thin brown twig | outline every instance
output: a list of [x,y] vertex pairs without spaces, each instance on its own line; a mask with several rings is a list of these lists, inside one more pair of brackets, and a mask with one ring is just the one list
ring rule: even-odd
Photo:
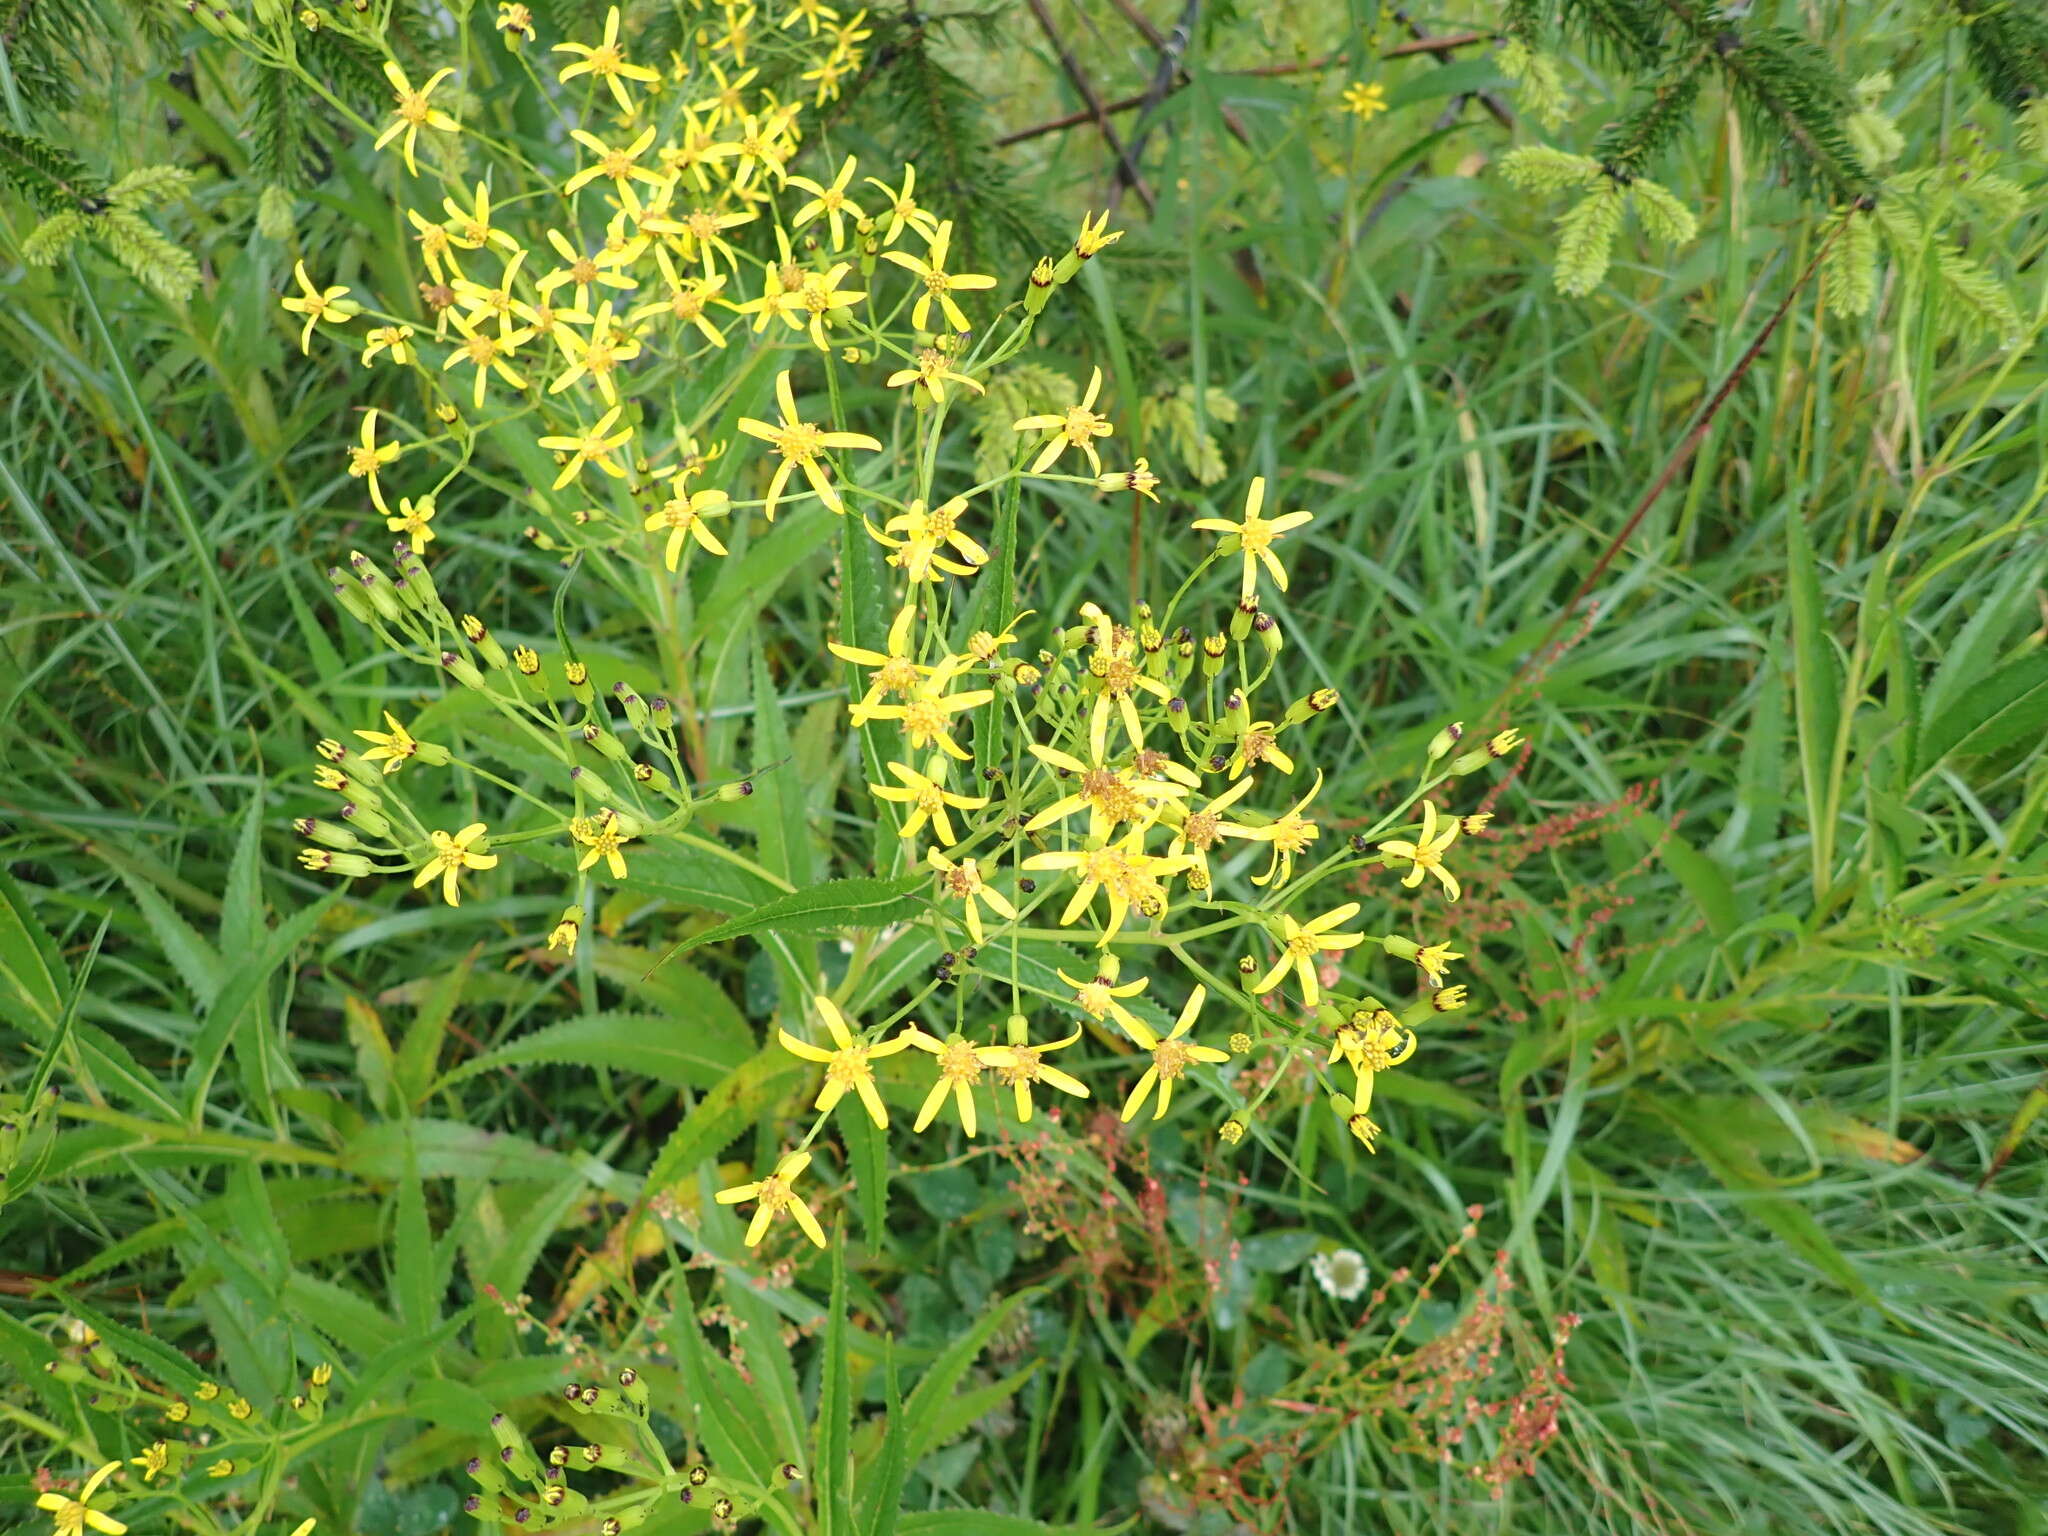
[[1541,663],[1583,599],[1587,596],[1706,436],[1718,414],[1783,321],[1797,297],[1813,279],[1844,224],[1838,223],[1823,241],[1790,289],[1701,409],[1693,425],[1675,449],[1564,606],[1539,645],[1534,648],[1504,695],[1520,685],[1531,668]]
[[[1193,30],[1199,12],[1200,0],[1188,0],[1173,33],[1154,44],[1161,55],[1128,146],[1128,151],[1111,186],[1108,202],[1112,213],[1117,209],[1123,188],[1134,173],[1152,124],[1153,115],[1179,76],[1185,73],[1181,65],[1182,58],[1193,37]],[[1144,30],[1149,37],[1158,35],[1148,22]],[[1127,6],[1130,0],[1116,0],[1119,5]]]
[[1149,213],[1156,212],[1156,200],[1116,131],[1103,104],[1059,32],[1043,0],[1026,0],[1042,32],[1054,49],[1062,70],[1088,109],[1088,119],[1093,121]]

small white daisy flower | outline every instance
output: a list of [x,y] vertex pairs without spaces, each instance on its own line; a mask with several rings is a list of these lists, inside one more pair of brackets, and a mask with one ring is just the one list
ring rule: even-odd
[[1340,1301],[1351,1301],[1363,1294],[1368,1282],[1369,1272],[1362,1255],[1350,1248],[1341,1248],[1328,1253],[1317,1254],[1311,1261],[1311,1269],[1317,1283],[1324,1293]]

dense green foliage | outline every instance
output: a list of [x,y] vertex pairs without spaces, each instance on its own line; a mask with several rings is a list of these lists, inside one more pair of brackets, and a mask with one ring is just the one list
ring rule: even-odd
[[[748,1255],[712,1184],[773,1154],[798,1081],[743,1070],[790,1002],[755,936],[719,936],[655,970],[655,957],[734,914],[701,880],[618,886],[572,965],[547,951],[560,893],[483,890],[455,909],[302,872],[288,824],[317,809],[307,749],[418,689],[328,604],[320,571],[383,530],[342,463],[367,376],[339,352],[306,361],[277,302],[294,266],[407,278],[389,159],[368,152],[381,79],[330,37],[314,45],[329,101],[231,57],[183,8],[0,1],[0,291],[5,869],[0,896],[0,1512],[29,1521],[37,1468],[71,1479],[162,1434],[161,1401],[216,1379],[254,1405],[258,1440],[295,1435],[285,1481],[187,1479],[147,1529],[231,1530],[244,1514],[378,1536],[454,1524],[497,1407],[545,1446],[598,1437],[558,1394],[633,1365],[652,1387],[653,1422],[779,1532],[1014,1533],[1131,1520],[1140,1531],[2041,1531],[2048,1489],[2043,1010],[2048,437],[2038,284],[2042,27],[2031,5],[1751,5],[1732,49],[1690,4],[1512,5],[1415,29],[1480,40],[1421,50],[1393,14],[1276,21],[1277,9],[1173,6],[1051,5],[964,16],[878,6],[869,67],[828,115],[833,143],[926,166],[980,265],[1012,282],[1117,186],[1126,240],[1096,261],[1034,361],[1076,380],[1106,369],[1118,438],[1164,478],[1162,507],[1076,494],[1015,551],[1047,608],[1065,615],[1100,585],[1171,594],[1198,547],[1159,528],[1237,505],[1254,474],[1318,513],[1277,614],[1299,673],[1343,692],[1319,730],[1331,827],[1369,822],[1444,718],[1532,737],[1461,865],[1472,1005],[1380,1090],[1388,1136],[1369,1158],[1311,1101],[1231,1150],[1198,1115],[1132,1131],[1085,1114],[963,1141],[831,1206],[832,1255],[787,1243]],[[787,760],[770,793],[701,825],[780,868],[852,872],[867,858],[873,814],[845,745],[832,547],[787,539],[722,592],[686,643],[713,778]],[[506,641],[554,637],[561,577],[510,484],[444,507],[434,572]],[[561,605],[581,633],[623,648],[642,616],[587,582]],[[995,135],[1083,111],[1061,50],[1123,115],[997,144]],[[1310,1261],[1360,1251],[1385,1302],[1331,1298]],[[290,1403],[321,1361],[336,1375],[310,1432]],[[667,1501],[658,1529],[706,1529],[709,1504]],[[1385,86],[1383,116],[1343,111],[1351,81]],[[599,7],[535,5],[550,36]],[[974,408],[948,451],[973,461]]]

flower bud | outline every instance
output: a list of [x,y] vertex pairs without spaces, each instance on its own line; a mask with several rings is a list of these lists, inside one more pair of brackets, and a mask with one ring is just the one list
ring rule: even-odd
[[651,715],[647,704],[638,694],[621,683],[614,685],[614,696],[619,699],[629,722],[637,730],[644,733],[650,729]]
[[341,816],[351,825],[371,837],[381,839],[387,838],[391,830],[390,823],[378,807],[366,802],[345,802],[340,809]]
[[301,818],[293,822],[294,830],[300,835],[331,849],[352,850],[362,847],[361,840],[350,827],[324,819]]
[[1487,766],[1494,760],[1490,753],[1483,748],[1462,754],[1451,761],[1449,772],[1455,776],[1466,776]]
[[329,568],[327,573],[332,592],[337,604],[349,616],[359,622],[367,624],[373,619],[371,606],[355,580],[338,566]]
[[1058,279],[1053,263],[1047,257],[1040,257],[1029,274],[1029,284],[1024,301],[1026,316],[1035,317],[1044,310]]
[[1428,748],[1427,759],[1430,763],[1434,763],[1452,750],[1463,736],[1463,723],[1453,722],[1442,729],[1432,738]]
[[1283,637],[1277,621],[1270,614],[1260,613],[1253,620],[1252,627],[1267,657],[1278,656],[1283,646]]
[[1387,935],[1381,941],[1384,952],[1396,958],[1413,962],[1421,951],[1421,947],[1412,940],[1396,935]]
[[1206,679],[1213,679],[1220,671],[1229,643],[1227,637],[1220,632],[1203,637],[1201,644],[1201,674]]
[[485,681],[479,669],[467,658],[451,651],[443,651],[440,656],[441,665],[454,679],[466,687],[481,691],[485,686]]
[[629,1403],[643,1410],[649,1405],[649,1390],[637,1371],[630,1367],[621,1369],[618,1375],[619,1388]]
[[720,786],[716,792],[716,799],[722,802],[735,802],[749,797],[754,793],[752,783],[745,780]]
[[636,762],[633,769],[633,778],[636,783],[645,785],[659,793],[667,793],[673,786],[673,782],[666,773],[644,762]]
[[1218,1133],[1220,1139],[1226,1144],[1235,1145],[1242,1140],[1246,1128],[1240,1120],[1233,1118],[1225,1121],[1219,1128]]
[[464,638],[477,648],[487,665],[495,669],[503,669],[507,663],[507,653],[479,618],[472,614],[465,614],[460,621],[460,628]]
[[593,734],[586,733],[586,740],[597,749],[600,754],[613,762],[625,767],[630,772],[634,765],[631,754],[622,742],[608,730],[598,730]]
[[565,662],[564,674],[573,696],[579,704],[587,706],[592,702],[593,693],[589,682],[587,666],[578,659]]
[[530,678],[538,674],[540,667],[540,659],[537,652],[529,646],[521,645],[516,647],[512,655],[515,668],[522,675]]
[[608,783],[591,770],[581,766],[573,766],[569,775],[572,787],[580,794],[587,796],[601,805],[619,803],[619,799]]
[[1230,637],[1241,643],[1249,635],[1254,620],[1258,613],[1258,601],[1255,594],[1248,598],[1241,599],[1233,613],[1228,626]]

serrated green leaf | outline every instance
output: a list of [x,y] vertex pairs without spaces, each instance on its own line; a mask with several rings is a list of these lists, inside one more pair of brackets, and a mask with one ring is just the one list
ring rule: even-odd
[[808,934],[857,927],[879,927],[915,914],[917,907],[911,896],[925,887],[929,878],[922,873],[890,879],[859,877],[828,881],[778,897],[744,915],[680,941],[663,956],[663,960],[703,946],[757,933]]
[[755,1053],[755,1045],[750,1036],[700,1031],[685,1021],[641,1013],[610,1011],[596,1015],[564,1020],[521,1037],[460,1065],[442,1078],[436,1088],[451,1087],[483,1073],[540,1062],[628,1072],[676,1087],[709,1088],[717,1085]]
[[663,1147],[645,1181],[647,1192],[661,1191],[716,1154],[762,1114],[796,1087],[806,1069],[804,1064],[778,1047],[763,1051],[729,1074],[686,1115]]
[[1916,776],[1923,775],[1947,757],[1994,753],[2024,740],[2040,741],[2048,731],[2048,651],[2036,651],[2004,665],[1974,684],[1928,726],[1920,745]]

